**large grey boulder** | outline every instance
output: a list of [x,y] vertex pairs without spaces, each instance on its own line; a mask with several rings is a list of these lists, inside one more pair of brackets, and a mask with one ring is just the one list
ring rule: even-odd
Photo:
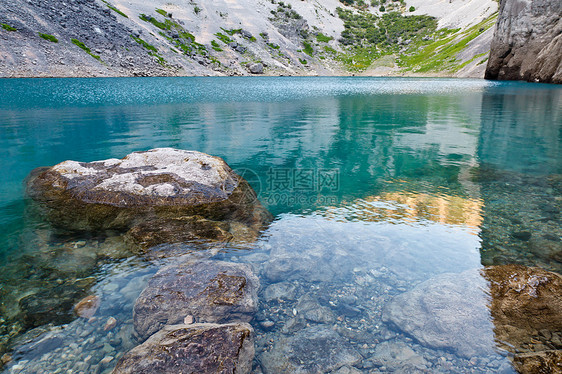
[[261,63],[253,63],[255,64],[250,64],[248,67],[250,72],[253,74],[263,74],[264,70],[264,65]]
[[134,348],[122,357],[117,364],[113,372],[115,374],[151,374],[156,373],[163,374],[192,373],[203,374],[218,373],[245,374],[250,373],[254,356],[253,329],[247,323],[235,323],[226,325],[208,324],[179,325],[167,326],[152,336],[142,344]]
[[336,332],[328,327],[319,325],[304,329],[293,335],[280,338],[271,350],[262,354],[260,360],[262,368],[266,374],[289,373],[297,374],[324,373],[335,371],[342,367],[355,365],[361,361],[361,355],[352,347],[350,343]]
[[252,272],[249,265],[205,260],[203,261],[190,261],[177,265],[173,265],[163,268],[155,274],[136,301],[134,306],[133,317],[135,330],[142,338],[146,338],[167,325],[182,323],[187,316],[191,317],[197,322],[214,323],[237,322],[249,322],[252,318],[257,309],[257,293],[259,286],[259,280]]
[[474,269],[457,274],[450,273],[442,274],[420,284],[413,289],[397,296],[384,308],[383,317],[384,322],[392,322],[403,331],[411,335],[424,345],[435,348],[454,349],[459,356],[470,358],[481,355],[487,355],[493,353],[495,344],[493,330],[494,326],[491,321],[488,307],[487,282],[480,274],[478,270]]
[[562,83],[562,2],[558,0],[503,0],[500,5],[499,14],[495,32],[491,46],[491,50],[485,75],[486,79],[541,81],[539,82]]
[[244,241],[253,240],[272,216],[258,202],[255,193],[246,181],[240,177],[220,158],[198,152],[164,148],[160,148],[142,152],[134,152],[121,159],[111,159],[89,163],[66,161],[52,167],[36,169],[28,178],[27,189],[29,195],[43,207],[49,220],[56,226],[76,230],[131,229],[128,235],[128,241],[145,249],[161,243],[183,242],[199,238],[225,240],[238,239]]

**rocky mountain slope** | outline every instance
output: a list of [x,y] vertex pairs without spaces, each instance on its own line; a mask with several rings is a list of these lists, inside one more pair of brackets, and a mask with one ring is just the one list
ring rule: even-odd
[[497,26],[494,36],[491,53],[486,72],[486,78],[506,80],[521,80],[557,83],[562,83],[562,2],[558,0],[504,0],[501,5]]
[[315,0],[149,0],[3,0],[0,4],[0,77],[30,77],[226,75],[264,74],[269,75],[394,75],[483,76],[498,7],[495,0]]

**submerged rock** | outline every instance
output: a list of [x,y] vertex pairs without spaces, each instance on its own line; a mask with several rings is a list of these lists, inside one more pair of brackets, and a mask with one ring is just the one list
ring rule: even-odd
[[331,329],[321,325],[305,328],[292,336],[280,338],[271,350],[262,354],[260,359],[262,368],[266,374],[287,373],[303,374],[308,373],[324,373],[334,371],[344,366],[352,366],[360,362],[361,356],[351,345],[347,340]]
[[159,330],[165,325],[181,323],[187,315],[191,315],[196,322],[221,323],[233,321],[247,322],[251,320],[257,309],[257,291],[259,287],[259,280],[252,272],[249,265],[214,261],[191,261],[166,267],[156,273],[135,303],[133,315],[135,330],[144,339]]
[[253,331],[250,325],[243,323],[235,323],[226,325],[208,324],[178,325],[167,326],[150,337],[147,341],[131,350],[120,359],[113,373],[118,374],[168,373],[172,374],[183,373],[227,373],[246,374],[250,372],[254,355]]
[[420,284],[413,289],[397,296],[386,306],[383,315],[384,321],[393,323],[403,331],[413,336],[421,343],[430,347],[452,349],[460,356],[470,358],[480,355],[487,355],[493,352],[494,346],[493,326],[490,320],[490,313],[487,306],[488,298],[486,294],[487,283],[475,268],[459,274],[442,274]]
[[[66,161],[52,167],[37,169],[31,173],[27,183],[28,194],[43,207],[50,221],[58,227],[75,230],[131,229],[129,235],[132,241],[145,247],[163,243],[171,243],[189,240],[194,237],[220,240],[237,239],[240,233],[246,234],[241,240],[254,237],[272,217],[258,202],[255,193],[246,181],[235,173],[222,159],[199,152],[162,148],[141,152],[134,152],[121,159],[111,159],[88,163]],[[241,224],[247,231],[238,229]]]
[[74,306],[74,310],[76,314],[80,317],[85,318],[90,318],[94,316],[98,309],[100,305],[100,298],[95,295],[89,295],[81,300]]
[[[536,267],[527,267],[519,265],[488,266],[483,272],[484,276],[490,281],[491,311],[495,328],[496,337],[503,347],[515,354],[522,351],[542,351],[549,350],[548,345],[560,349],[561,342],[557,341],[558,334],[562,331],[562,276]],[[539,356],[528,357],[523,356],[515,362],[544,360]],[[559,352],[554,355],[546,355],[558,358],[558,368],[562,367],[561,356]],[[529,373],[540,371],[524,371]]]
[[[85,290],[81,288],[79,284],[69,281],[54,287],[50,287],[35,293],[26,296],[20,299],[18,304],[20,312],[18,316],[26,327],[30,328],[39,326],[50,323],[57,324],[67,323],[73,320],[75,317],[72,312],[75,305],[76,301],[85,296]],[[76,312],[81,313],[83,308],[79,308]]]
[[296,285],[290,282],[280,282],[269,285],[264,292],[264,298],[266,302],[269,302],[283,300],[292,300],[296,299],[297,289]]
[[395,370],[401,369],[405,372],[415,372],[427,369],[426,365],[429,363],[420,355],[415,352],[406,344],[400,341],[386,341],[376,346],[374,358],[376,362],[379,362],[388,368]]
[[562,372],[562,350],[553,350],[551,351],[546,351],[535,353],[536,352],[516,355],[514,358],[514,365],[518,373],[522,374],[551,373],[553,374]]

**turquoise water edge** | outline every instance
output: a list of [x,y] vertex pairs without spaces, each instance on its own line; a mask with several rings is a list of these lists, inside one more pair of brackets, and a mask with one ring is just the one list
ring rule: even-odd
[[[358,353],[358,361],[329,367],[332,372],[345,366],[361,372],[512,373],[511,354],[494,339],[494,321],[490,315],[486,279],[473,276],[488,265],[522,264],[562,274],[562,229],[560,211],[562,204],[562,88],[554,85],[476,80],[413,78],[200,78],[0,79],[0,225],[0,355],[6,353],[4,372],[17,373],[88,372],[109,373],[123,354],[139,343],[132,326],[132,308],[136,298],[158,268],[175,260],[138,257],[121,248],[117,233],[55,233],[26,197],[24,180],[34,168],[54,165],[65,160],[90,161],[124,157],[128,153],[160,147],[194,150],[221,157],[251,184],[263,205],[276,217],[257,242],[243,247],[225,246],[214,258],[252,264],[261,282],[259,310],[252,323],[256,332],[255,373],[275,373],[274,356],[283,344],[307,329],[336,331],[341,344]],[[432,343],[427,331],[412,331],[387,316],[389,308],[416,296],[428,284],[442,284],[453,290],[468,279],[483,292],[473,311],[485,315],[473,338],[488,347],[471,355],[461,343],[463,330],[451,330],[443,345]],[[102,299],[95,322],[73,316],[73,304],[90,293]],[[307,367],[307,360],[323,361],[302,346],[303,371],[326,372],[321,366]],[[292,271],[280,277],[276,262],[280,257],[289,262]],[[321,317],[298,320],[296,311],[318,310]],[[281,282],[285,286],[284,300],[270,295]],[[117,320],[116,328],[105,332],[104,325],[110,316]],[[539,344],[558,349],[552,334]],[[45,333],[53,337],[45,344]]]

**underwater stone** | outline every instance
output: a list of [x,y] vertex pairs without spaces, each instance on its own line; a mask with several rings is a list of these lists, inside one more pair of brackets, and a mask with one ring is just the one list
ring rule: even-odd
[[487,285],[477,269],[472,269],[458,274],[448,273],[439,275],[420,284],[410,291],[397,295],[385,308],[383,314],[383,321],[393,323],[403,331],[413,336],[422,344],[435,348],[454,349],[458,355],[469,359],[475,356],[492,354],[494,346],[493,326],[490,320],[490,314],[487,305],[488,300],[486,293]]
[[523,374],[550,373],[558,373],[562,372],[562,350],[553,350],[549,351],[535,352],[519,354],[514,357],[514,365],[518,373]]
[[[129,235],[138,242],[146,242],[145,236],[137,234],[141,229],[151,234],[161,233],[147,245],[176,242],[196,237],[216,239],[217,233],[239,225],[246,227],[242,232],[255,239],[259,232],[271,219],[271,215],[257,200],[256,194],[246,181],[240,177],[220,158],[198,152],[165,148],[159,148],[143,152],[134,152],[121,159],[111,159],[89,163],[66,161],[52,167],[35,169],[30,175],[27,182],[27,193],[43,207],[48,218],[52,224],[66,229],[79,230],[130,229],[147,222],[152,224],[142,226]],[[185,230],[195,226],[195,230],[189,234],[179,234],[175,227],[183,221]],[[185,217],[197,217],[198,226]],[[235,240],[240,229],[230,234]],[[171,225],[172,229],[161,231],[167,224]],[[229,235],[218,236],[219,241]],[[228,222],[225,229],[221,222]],[[199,222],[207,220],[205,224]]]
[[293,283],[289,282],[281,282],[275,283],[270,285],[265,289],[264,294],[265,301],[269,302],[273,301],[286,300],[293,300],[296,298],[297,288]]
[[513,237],[522,241],[527,241],[531,239],[532,235],[532,233],[528,231],[518,231],[518,232],[511,233]]
[[353,366],[361,361],[361,356],[351,345],[347,340],[328,327],[321,325],[306,328],[289,337],[281,337],[275,344],[273,349],[262,354],[260,358],[262,368],[266,374],[289,373],[301,374],[308,373],[325,373],[334,371],[344,366]]
[[81,300],[75,305],[74,310],[76,314],[80,317],[85,318],[90,318],[94,316],[98,309],[100,305],[100,298],[95,295],[89,295]]
[[249,324],[243,323],[223,324],[200,324],[167,326],[150,337],[147,341],[131,350],[119,360],[112,374],[126,374],[133,373],[138,374],[159,373],[163,374],[190,373],[229,373],[246,374],[250,373],[255,352],[253,338],[253,330]]
[[84,296],[85,291],[70,282],[66,282],[53,288],[48,288],[24,297],[19,300],[19,308],[21,312],[19,317],[27,327],[35,327],[50,323],[55,324],[67,323],[73,320],[75,317],[72,313],[75,302]]
[[562,331],[562,276],[536,267],[527,267],[519,265],[490,266],[483,271],[484,277],[490,281],[491,307],[491,313],[495,327],[494,331],[499,342],[507,342],[501,346],[514,354],[520,352],[522,348],[537,345],[537,339],[551,343],[547,337]]
[[252,272],[249,265],[215,261],[190,261],[177,265],[173,265],[163,268],[154,275],[135,303],[133,317],[135,330],[142,338],[146,338],[166,325],[181,323],[187,315],[192,315],[195,322],[218,323],[224,323],[234,321],[247,322],[251,320],[257,309],[257,291],[259,287],[259,280]]

